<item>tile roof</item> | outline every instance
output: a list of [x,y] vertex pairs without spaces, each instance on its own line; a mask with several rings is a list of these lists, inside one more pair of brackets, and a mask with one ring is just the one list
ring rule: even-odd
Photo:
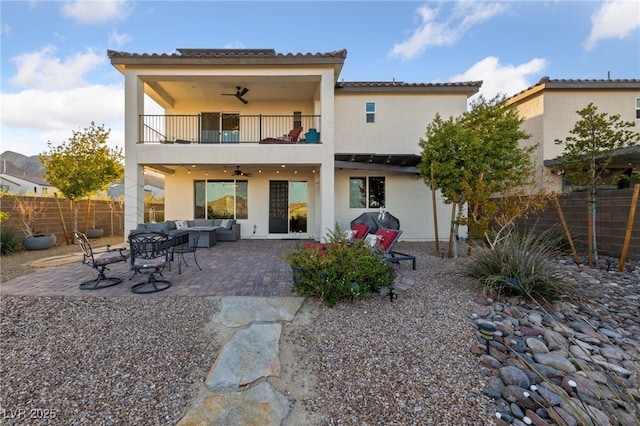
[[338,88],[396,88],[400,87],[415,88],[438,87],[459,87],[464,86],[479,87],[482,85],[482,81],[455,82],[443,83],[408,83],[396,81],[392,81],[390,82],[340,82],[335,86]]
[[322,53],[278,53],[273,49],[220,49],[178,48],[174,53],[134,53],[119,51],[107,50],[108,58],[191,58],[230,59],[261,58],[330,58],[334,57],[341,58],[346,58],[347,53],[346,49]]
[[546,76],[540,79],[539,82],[511,96],[510,98],[514,98],[525,93],[537,88],[554,89],[636,89],[640,89],[640,79],[551,79]]

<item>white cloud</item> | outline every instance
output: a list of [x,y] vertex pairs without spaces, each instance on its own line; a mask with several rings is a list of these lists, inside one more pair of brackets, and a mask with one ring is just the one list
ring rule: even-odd
[[235,40],[228,43],[223,47],[226,49],[241,49],[245,47],[243,43],[237,40]]
[[5,23],[2,23],[0,27],[0,35],[3,35],[1,36],[6,37],[10,35],[11,33],[11,26]]
[[122,86],[118,85],[111,86],[95,85],[61,91],[48,91],[31,89],[13,94],[3,94],[0,104],[2,112],[2,124],[11,127],[25,127],[41,129],[68,129],[84,124],[88,125],[91,121],[104,122],[124,119],[124,98]]
[[108,42],[109,46],[120,46],[124,45],[133,39],[132,38],[132,37],[127,34],[121,34],[115,31],[111,31],[109,34],[108,38]]
[[[46,150],[46,142],[50,141],[57,145],[67,140],[71,135],[71,131],[87,128],[93,120],[98,125],[105,124],[106,128],[111,128],[121,135],[123,126],[124,112],[124,98],[123,87],[119,85],[108,86],[94,85],[68,90],[52,91],[36,90],[32,89],[13,94],[3,94],[0,100],[0,106],[2,125],[2,150],[12,150],[29,156]],[[115,140],[113,131],[109,143],[123,146],[123,138]]]
[[495,57],[490,56],[478,62],[462,74],[456,75],[451,77],[450,81],[473,81],[482,80],[483,83],[479,93],[489,100],[498,94],[513,95],[532,85],[526,77],[538,74],[548,65],[545,59],[535,58],[526,63],[517,66],[500,64],[499,59]]
[[61,62],[60,58],[54,57],[56,49],[50,45],[37,52],[26,53],[13,58],[17,68],[17,74],[10,79],[11,84],[32,89],[61,89],[76,88],[87,84],[84,80],[83,75],[106,62],[105,56],[96,54],[91,51],[80,53]]
[[640,2],[637,0],[627,1],[629,0],[606,1],[591,17],[592,26],[590,34],[584,43],[584,48],[588,51],[596,47],[599,40],[610,38],[617,38],[622,39],[630,35],[632,31],[640,27]]
[[452,45],[462,38],[467,31],[473,26],[489,19],[501,13],[506,9],[506,5],[499,3],[493,3],[462,1],[455,5],[450,16],[441,21],[437,21],[439,9],[425,6],[419,8],[416,12],[420,15],[421,23],[419,27],[415,29],[411,37],[403,42],[394,45],[389,53],[389,57],[398,57],[402,60],[409,60],[423,53],[430,46],[448,46]]
[[97,24],[126,19],[131,12],[132,8],[125,0],[101,0],[97,1],[89,0],[76,0],[74,1],[64,2],[61,8],[62,15],[84,24]]

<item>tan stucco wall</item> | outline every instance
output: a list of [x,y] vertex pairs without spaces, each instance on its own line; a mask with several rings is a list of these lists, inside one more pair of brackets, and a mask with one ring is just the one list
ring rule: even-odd
[[[336,153],[377,153],[420,154],[418,143],[420,138],[425,136],[426,127],[434,118],[437,112],[446,120],[449,116],[458,116],[466,110],[466,98],[464,94],[452,95],[444,95],[434,94],[429,96],[356,93],[358,94],[337,94],[335,107],[336,119]],[[375,123],[365,123],[366,112],[365,106],[366,102],[375,102]]]

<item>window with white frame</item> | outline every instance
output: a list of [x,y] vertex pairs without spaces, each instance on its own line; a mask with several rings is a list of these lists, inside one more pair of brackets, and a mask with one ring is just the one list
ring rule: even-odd
[[350,208],[376,208],[385,207],[385,177],[373,176],[368,177],[350,177],[349,188]]
[[640,119],[640,98],[636,98],[636,106],[635,104],[636,119]]
[[375,123],[375,102],[366,102],[365,108],[366,116],[366,123]]

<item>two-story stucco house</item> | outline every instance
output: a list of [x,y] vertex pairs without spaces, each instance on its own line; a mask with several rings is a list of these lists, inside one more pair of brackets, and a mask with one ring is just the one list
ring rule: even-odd
[[[292,232],[301,232],[303,237],[323,238],[337,223],[344,229],[360,214],[383,207],[399,219],[405,240],[434,240],[432,193],[418,174],[419,140],[437,113],[444,117],[461,115],[466,109],[468,98],[478,92],[482,82],[439,83],[363,82],[341,82],[340,74],[347,55],[346,50],[311,54],[282,54],[270,49],[180,49],[170,54],[143,54],[107,51],[111,62],[125,77],[125,233],[143,221],[143,173],[148,169],[165,174],[165,219],[234,217],[242,226],[242,237],[281,238]],[[149,95],[164,111],[164,115],[146,114],[144,96]],[[449,218],[451,209],[437,198],[438,217]],[[447,235],[449,223],[446,219],[437,225],[442,235]]]
[[[577,121],[581,119],[577,112],[592,103],[597,107],[599,113],[606,113],[610,115],[619,114],[622,121],[636,123],[636,130],[640,132],[640,79],[614,80],[559,80],[543,77],[538,83],[509,98],[508,103],[514,106],[525,120],[522,129],[533,136],[525,142],[530,146],[537,143],[538,147],[534,160],[539,167],[541,178],[546,175],[554,191],[565,191],[563,171],[559,166],[560,162],[554,159],[562,154],[565,147],[555,143],[556,139],[563,140],[569,136]],[[609,167],[611,171],[610,176],[640,171],[640,153],[637,148],[625,148],[618,151],[613,162]],[[623,181],[623,184],[630,185],[630,181]]]

